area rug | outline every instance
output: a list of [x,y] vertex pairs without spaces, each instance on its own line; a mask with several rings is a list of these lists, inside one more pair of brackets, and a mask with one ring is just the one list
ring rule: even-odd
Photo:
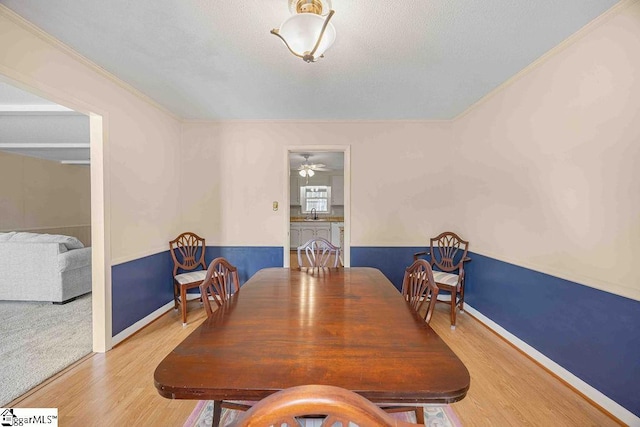
[[[449,405],[424,405],[425,426],[430,427],[461,427],[462,425],[454,412]],[[209,427],[212,425],[213,411],[213,401],[199,401],[194,410],[185,423],[183,427]],[[223,409],[220,426],[225,427],[232,426],[239,418],[243,413],[240,411]],[[407,422],[416,423],[415,413],[411,412],[403,412],[401,413],[390,414],[395,418]],[[314,419],[305,420],[305,427],[311,427],[317,425]],[[364,427],[370,426],[360,426]]]
[[89,294],[63,305],[57,305],[45,302],[0,301],[0,408],[88,354],[92,351],[92,332],[91,295]]

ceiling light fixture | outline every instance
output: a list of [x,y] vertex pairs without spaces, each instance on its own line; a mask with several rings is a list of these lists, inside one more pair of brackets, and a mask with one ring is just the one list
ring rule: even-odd
[[315,174],[315,172],[311,169],[307,167],[305,168],[300,170],[299,173],[302,177],[313,177]]
[[280,29],[272,29],[271,33],[280,38],[291,53],[307,62],[316,62],[335,41],[336,33],[334,26],[329,22],[335,12],[331,7],[331,0],[288,0],[290,10],[293,15],[283,22]]

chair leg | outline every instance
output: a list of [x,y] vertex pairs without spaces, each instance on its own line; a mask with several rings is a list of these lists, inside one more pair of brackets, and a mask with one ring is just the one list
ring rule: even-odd
[[420,406],[380,406],[380,408],[386,412],[391,414],[396,413],[410,412],[414,412],[418,424],[424,424],[424,410],[423,406],[419,405]]
[[212,422],[212,427],[218,427],[220,423],[221,419],[222,402],[218,400],[214,400],[214,408]]
[[451,322],[451,329],[455,331],[456,319],[456,311],[457,293],[455,289],[451,291],[451,297],[450,306],[451,310],[450,314]]
[[183,327],[187,326],[187,308],[186,291],[186,287],[182,286],[180,287],[181,305],[181,311]]
[[178,308],[178,285],[174,282],[173,286],[174,292],[174,310],[177,310]]
[[459,302],[460,312],[463,313],[464,311],[464,287],[462,287],[460,293],[460,304]]

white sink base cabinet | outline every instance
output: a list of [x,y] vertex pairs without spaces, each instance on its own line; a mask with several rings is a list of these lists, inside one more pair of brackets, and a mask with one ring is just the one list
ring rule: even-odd
[[327,222],[292,222],[290,225],[290,249],[293,250],[313,238],[319,237],[327,240],[331,240],[331,223]]

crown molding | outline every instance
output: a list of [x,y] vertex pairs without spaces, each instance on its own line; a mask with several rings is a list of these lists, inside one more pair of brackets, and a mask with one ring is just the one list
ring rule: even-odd
[[435,125],[439,124],[446,125],[453,123],[453,119],[360,119],[339,119],[337,120],[327,119],[240,119],[182,119],[183,124],[378,124],[426,124]]
[[156,109],[178,121],[181,122],[182,118],[173,113],[133,86],[123,81],[105,69],[90,60],[59,40],[16,13],[4,5],[0,4],[0,16],[3,16],[54,47],[63,52],[90,69],[138,98]]

